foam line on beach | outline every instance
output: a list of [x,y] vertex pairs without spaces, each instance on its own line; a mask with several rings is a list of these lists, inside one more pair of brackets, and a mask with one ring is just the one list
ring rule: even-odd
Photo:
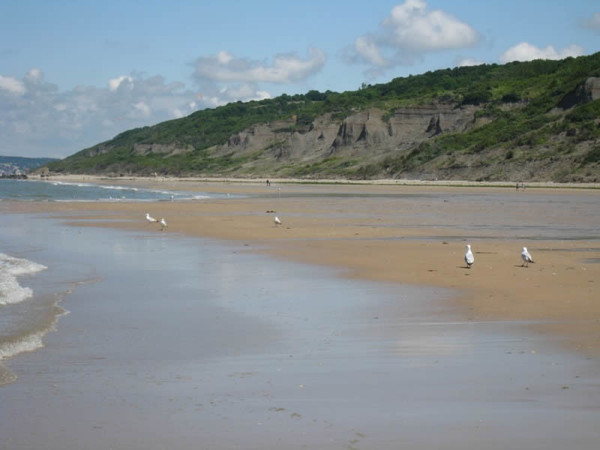
[[[21,188],[26,187],[25,189],[15,189],[8,185],[5,193],[6,199],[17,199],[27,201],[38,200],[36,201],[79,202],[99,201],[104,202],[132,201],[141,202],[162,201],[203,200],[221,196],[217,194],[210,194],[202,192],[190,192],[178,190],[170,190],[160,187],[156,188],[150,187],[138,187],[125,184],[121,185],[112,183],[107,184],[84,181],[52,180],[34,180],[12,182]],[[28,188],[33,186],[37,188],[30,192]]]
[[12,257],[0,252],[0,305],[5,305],[18,303],[32,297],[33,293],[30,288],[21,286],[18,282],[17,277],[38,272],[47,268],[46,266],[25,259]]
[[2,338],[0,341],[0,386],[13,382],[17,379],[16,375],[5,367],[1,363],[20,354],[25,353],[33,352],[44,347],[44,337],[50,332],[55,330],[56,323],[59,317],[69,313],[68,311],[58,305],[61,299],[57,299],[49,313],[42,318],[33,329],[25,330],[12,336]]

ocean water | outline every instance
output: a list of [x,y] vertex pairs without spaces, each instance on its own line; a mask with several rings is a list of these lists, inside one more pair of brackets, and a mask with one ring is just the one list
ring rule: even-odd
[[[44,231],[30,227],[31,217],[7,215],[1,218],[0,253],[0,386],[16,380],[15,376],[2,362],[22,353],[31,352],[43,347],[44,336],[54,329],[58,318],[67,312],[60,306],[61,299],[71,290],[74,284],[86,279],[88,275],[79,273],[77,267],[59,268],[53,258],[48,264],[39,263],[35,250],[44,244],[45,236]],[[114,185],[99,185],[88,183],[71,183],[67,182],[0,179],[0,201],[97,201],[101,202],[138,201],[186,201],[220,197],[220,194],[148,189]],[[73,275],[56,284],[51,281],[58,272],[64,275],[65,271]],[[41,237],[37,245],[32,247],[32,233]],[[35,289],[31,286],[37,284],[39,288]]]
[[180,200],[198,200],[213,198],[226,197],[222,194],[161,190],[157,189],[146,189],[115,184],[107,185],[88,183],[80,183],[56,181],[45,181],[0,179],[0,200],[41,201],[157,201]]

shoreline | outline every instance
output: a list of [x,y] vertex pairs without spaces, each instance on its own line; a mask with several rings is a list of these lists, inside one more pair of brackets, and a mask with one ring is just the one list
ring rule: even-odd
[[[284,185],[282,199],[278,186],[267,188],[261,183],[191,181],[118,178],[121,183],[142,187],[192,190],[250,195],[244,198],[219,199],[184,202],[134,203],[76,203],[12,204],[7,209],[15,211],[49,213],[74,225],[160,231],[149,228],[142,217],[150,208],[153,215],[167,218],[169,226],[166,232],[227,241],[243,242],[247,250],[291,261],[337,268],[341,276],[368,280],[447,288],[458,293],[446,306],[471,321],[517,321],[534,330],[560,339],[561,345],[589,356],[600,357],[600,306],[596,300],[600,291],[596,282],[600,277],[600,244],[597,237],[574,240],[562,235],[559,227],[556,236],[533,235],[528,239],[511,230],[523,223],[532,230],[543,229],[550,213],[562,215],[557,221],[565,228],[578,221],[577,212],[557,211],[545,203],[546,189],[537,189],[530,191],[531,198],[509,197],[507,189],[482,189],[445,186],[397,187],[393,185]],[[569,200],[582,195],[596,195],[593,191],[551,189],[549,194]],[[483,194],[491,197],[491,205],[454,202],[454,196],[466,194],[476,198]],[[473,244],[476,262],[472,269],[465,269],[462,259],[466,242]],[[521,267],[519,255],[521,246],[528,246],[537,261],[528,268]],[[487,229],[486,224],[503,220],[504,210],[512,216],[504,228]],[[276,211],[283,219],[283,226],[274,226],[271,211]],[[476,233],[470,232],[475,220],[482,222]],[[71,178],[71,182],[92,182],[92,179]],[[449,197],[442,202],[436,197],[441,193]]]
[[[172,177],[158,176],[154,177],[128,176],[80,175],[52,175],[48,177],[42,177],[38,175],[28,175],[29,180],[73,182],[85,182],[102,183],[112,181],[143,183],[153,184],[157,182],[162,183],[190,183],[258,185],[265,185],[267,178],[273,184],[319,185],[364,186],[403,186],[476,187],[491,187],[515,189],[516,181],[479,181],[457,180],[427,180],[405,179],[384,179],[362,180],[334,179],[271,178],[267,177],[247,178],[209,177]],[[570,189],[600,189],[600,183],[560,183],[549,181],[533,181],[525,183],[527,188]]]

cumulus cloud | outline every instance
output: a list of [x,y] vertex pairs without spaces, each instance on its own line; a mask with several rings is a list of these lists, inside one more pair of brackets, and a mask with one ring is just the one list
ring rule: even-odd
[[182,83],[167,83],[162,76],[145,77],[137,74],[119,76],[107,81],[107,87],[79,86],[70,90],[60,91],[57,86],[44,80],[44,75],[40,69],[32,69],[19,80],[0,74],[0,134],[3,138],[0,142],[0,154],[13,155],[64,157],[84,148],[108,139],[125,130],[187,115],[207,104],[197,100],[197,92],[186,88]]
[[600,31],[600,12],[597,12],[592,15],[592,17],[588,19],[583,21],[583,25],[585,28],[589,28],[598,31]]
[[384,26],[390,29],[392,33],[392,42],[396,45],[405,49],[418,52],[460,48],[469,47],[476,44],[479,39],[479,35],[472,27],[456,18],[452,15],[440,10],[429,11],[425,0],[406,0],[403,4],[395,6],[392,10],[390,16],[384,22]]
[[584,49],[581,47],[576,45],[572,45],[561,50],[557,50],[552,46],[550,45],[544,48],[539,48],[526,42],[522,42],[506,50],[499,58],[500,62],[505,63],[516,61],[530,61],[538,59],[556,60],[561,59],[580,56],[584,54]]
[[208,107],[218,107],[234,101],[250,101],[254,100],[258,101],[271,98],[270,93],[261,89],[254,83],[239,83],[226,86],[220,86],[216,83],[210,83],[204,82],[202,88],[203,93],[201,95],[203,103]]
[[4,92],[13,95],[19,96],[24,95],[26,90],[23,82],[12,77],[5,77],[0,74],[0,93]]
[[461,59],[456,66],[461,67],[476,66],[484,64],[484,62],[482,61],[471,58],[463,58],[465,59]]
[[108,83],[109,85],[109,90],[112,91],[116,91],[122,84],[127,85],[131,87],[131,86],[133,82],[133,78],[127,75],[123,75],[113,79],[110,79]]
[[[151,108],[143,101],[141,101],[133,105],[133,108],[140,112],[143,116],[148,117],[151,115]],[[179,115],[179,118],[181,113],[178,109],[176,114],[174,115]]]
[[274,56],[271,62],[253,60],[236,56],[227,51],[220,51],[215,54],[198,58],[194,64],[194,79],[200,91],[201,100],[206,106],[215,107],[235,101],[261,100],[272,97],[263,85],[278,85],[300,83],[321,70],[327,60],[327,56],[322,50],[315,48],[309,48],[305,57],[300,56],[296,53],[279,54]]
[[414,59],[431,52],[471,47],[477,44],[480,39],[479,33],[472,27],[452,15],[441,10],[430,10],[425,0],[405,0],[404,3],[395,6],[376,32],[359,36],[355,41],[352,47],[346,50],[345,57],[348,62],[368,64],[372,68],[382,68],[411,63]]
[[275,83],[288,83],[301,81],[321,70],[327,59],[325,54],[321,49],[309,48],[308,57],[304,59],[293,53],[276,55],[271,64],[236,57],[224,50],[212,56],[197,58],[195,76],[198,80],[209,80],[217,82]]
[[85,85],[62,91],[54,84],[47,82],[42,71],[35,67],[19,79],[0,73],[0,154],[64,157],[84,148],[109,139],[126,130],[186,116],[199,109],[219,106],[235,101],[261,100],[272,97],[263,84],[281,84],[301,82],[321,70],[327,58],[322,50],[310,47],[305,58],[293,53],[276,55],[270,63],[255,61],[235,56],[225,50],[211,56],[198,58],[194,65],[193,78],[196,86],[187,89],[183,83],[169,83],[161,76],[147,76],[138,73],[118,74],[107,80],[104,87]]
[[366,35],[358,37],[355,41],[354,48],[357,55],[365,61],[375,66],[382,67],[387,66],[389,63],[382,54],[380,49],[375,39],[371,36]]
[[26,82],[33,83],[38,83],[43,80],[43,72],[38,68],[33,68],[26,74],[24,78]]

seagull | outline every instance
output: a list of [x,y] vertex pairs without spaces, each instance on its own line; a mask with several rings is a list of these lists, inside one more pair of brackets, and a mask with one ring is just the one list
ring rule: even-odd
[[529,262],[530,263],[534,263],[532,257],[525,246],[522,248],[521,257],[523,261],[522,267],[523,266],[528,267]]
[[274,221],[275,225],[281,225],[282,223],[280,219],[276,216],[275,215]]
[[155,223],[159,221],[153,217],[148,214],[150,213],[146,213],[146,220],[150,223]]
[[161,231],[164,231],[167,227],[167,223],[165,219],[163,218],[161,218],[160,223],[161,227]]
[[466,245],[466,248],[467,250],[465,254],[465,262],[467,266],[469,269],[474,262],[474,258],[473,254],[471,250],[471,246],[470,245]]

